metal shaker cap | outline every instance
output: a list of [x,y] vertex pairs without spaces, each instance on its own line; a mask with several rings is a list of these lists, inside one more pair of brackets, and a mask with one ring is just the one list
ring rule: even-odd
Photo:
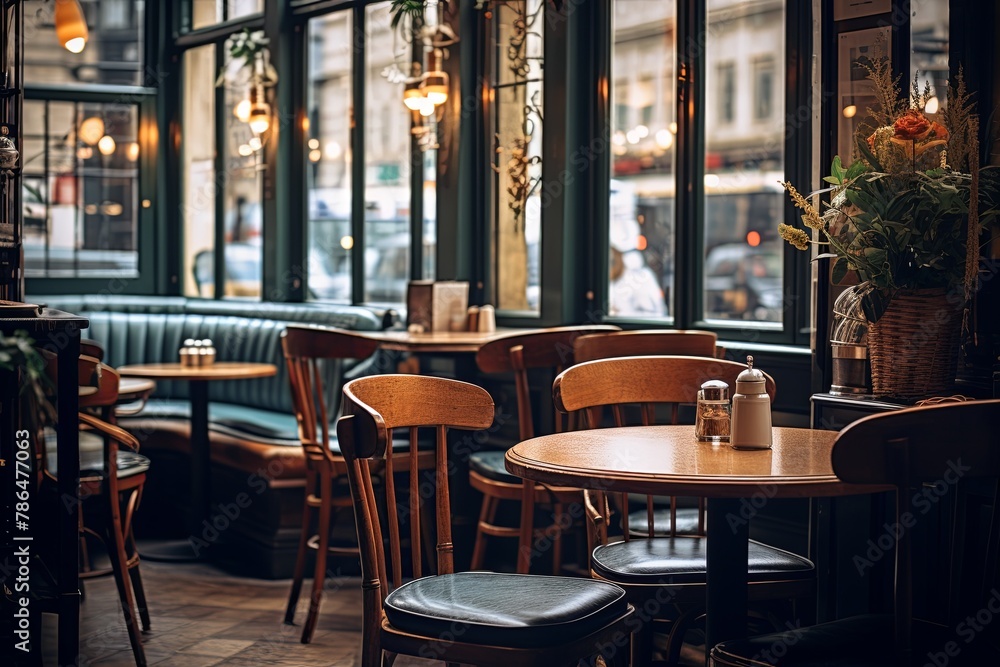
[[753,367],[753,357],[748,354],[747,359],[748,368],[741,372],[737,378],[737,393],[741,394],[756,393],[764,393],[766,379],[762,371]]
[[726,382],[718,380],[710,380],[703,383],[701,386],[702,393],[704,400],[713,401],[721,401],[729,399],[729,386]]

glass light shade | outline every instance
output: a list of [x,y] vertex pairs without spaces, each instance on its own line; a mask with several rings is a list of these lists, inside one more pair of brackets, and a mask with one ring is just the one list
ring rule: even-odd
[[138,159],[140,152],[140,148],[138,142],[132,142],[128,145],[127,152],[127,156],[130,161],[134,162]]
[[85,47],[89,34],[85,18],[79,0],[55,0],[54,19],[56,34],[61,45],[72,53],[81,53]]
[[422,87],[423,93],[431,102],[435,106],[439,106],[445,103],[448,98],[448,74],[438,71],[431,71],[425,75]]
[[429,97],[421,98],[422,102],[419,111],[420,115],[424,117],[429,117],[433,115],[435,111],[435,106]]
[[270,125],[270,106],[265,102],[257,102],[252,107],[248,118],[248,122],[252,131],[256,134],[261,134],[267,131]]
[[104,135],[98,142],[98,149],[103,155],[108,156],[114,153],[116,149],[116,141],[109,135]]
[[105,134],[105,125],[101,117],[93,116],[84,120],[80,125],[78,131],[78,135],[81,141],[91,146],[97,143]]
[[410,111],[417,111],[421,108],[424,96],[417,83],[407,84],[403,93],[403,103]]

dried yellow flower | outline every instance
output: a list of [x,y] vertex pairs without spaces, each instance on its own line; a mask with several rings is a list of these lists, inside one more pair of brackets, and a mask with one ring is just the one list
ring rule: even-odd
[[940,156],[940,160],[939,167],[942,169],[948,169],[947,156],[947,149],[942,149]]
[[788,192],[796,207],[801,209],[806,213],[802,217],[803,223],[808,227],[819,230],[824,228],[823,222],[819,213],[816,209],[806,198],[802,196],[790,182],[786,181],[781,183]]
[[800,250],[805,250],[809,249],[811,240],[809,236],[805,231],[780,222],[778,226],[779,236],[790,244]]

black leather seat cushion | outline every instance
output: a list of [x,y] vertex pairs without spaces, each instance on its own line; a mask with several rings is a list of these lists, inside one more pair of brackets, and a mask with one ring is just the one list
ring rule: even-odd
[[[694,535],[698,533],[699,513],[698,508],[678,508],[676,513],[677,523],[677,533],[684,535]],[[647,511],[644,509],[631,512],[627,520],[631,535],[645,536],[648,534],[648,524]],[[664,509],[654,509],[654,536],[669,536],[671,528],[671,515],[670,508]]]
[[505,451],[480,451],[472,454],[469,459],[470,469],[475,471],[485,477],[496,481],[514,484],[520,484],[522,480],[518,477],[511,474],[505,468]]
[[615,585],[594,580],[559,577],[478,572],[465,572],[418,579],[403,585],[388,595],[384,605],[385,615],[394,627],[405,632],[434,637],[450,633],[456,635],[459,641],[476,644],[492,644],[523,648],[556,645],[582,637],[607,625],[627,611],[625,591]]
[[[650,539],[638,539],[598,546],[593,550],[592,563],[594,571],[603,578],[616,582],[642,584],[669,583],[677,584],[692,583],[701,583],[705,581],[707,539],[703,537],[658,537]],[[769,580],[776,577],[783,580],[811,578],[815,566],[808,560],[786,551],[750,540],[749,545],[748,567],[749,581]]]
[[[103,438],[94,433],[85,431],[79,433],[79,445],[80,476],[81,480],[97,480],[104,478],[104,445]],[[117,453],[117,464],[118,478],[122,479],[146,472],[150,469],[150,460],[146,457],[127,449],[120,449]],[[57,454],[58,446],[55,431],[51,429],[46,429],[46,468],[53,475],[58,476]]]
[[892,616],[866,615],[803,628],[790,628],[786,631],[720,643],[711,652],[712,664],[718,667],[756,667],[762,665],[776,665],[801,667],[885,667],[894,664]]

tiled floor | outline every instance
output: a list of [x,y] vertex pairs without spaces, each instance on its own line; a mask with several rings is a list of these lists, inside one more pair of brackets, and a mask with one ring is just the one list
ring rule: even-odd
[[[282,623],[290,582],[237,578],[206,564],[169,564],[143,561],[142,571],[152,618],[152,629],[143,636],[148,664],[160,666],[206,667],[212,665],[326,667],[351,667],[360,663],[361,635],[361,594],[359,578],[342,578],[329,582],[312,644],[299,643],[300,626],[287,626]],[[91,667],[112,667],[134,665],[113,579],[106,577],[87,581],[82,612],[81,652],[86,659],[82,664]],[[298,622],[303,623],[308,603],[308,580],[296,616]],[[395,665],[408,666],[439,664],[417,659],[399,659]]]

